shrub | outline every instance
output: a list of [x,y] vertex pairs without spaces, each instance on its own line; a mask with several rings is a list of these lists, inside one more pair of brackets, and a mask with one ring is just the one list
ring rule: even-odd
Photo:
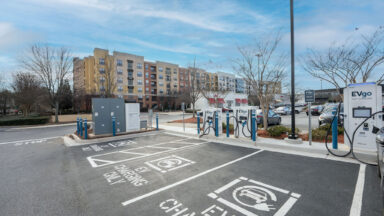
[[[229,124],[229,129],[230,133],[233,133],[234,131],[234,125],[233,124]],[[222,128],[223,132],[226,132],[226,123],[222,122]]]
[[[193,113],[193,109],[185,109],[185,113]],[[197,112],[201,110],[195,109],[195,112]]]
[[[332,126],[330,124],[326,124],[321,126],[317,129],[321,130],[326,131]],[[344,133],[344,128],[342,127],[338,127],[338,135],[340,135]],[[330,132],[331,134],[331,131]]]
[[278,125],[277,126],[273,126],[268,128],[267,129],[268,134],[273,137],[278,137],[285,133],[287,133],[290,129],[284,126]]
[[31,125],[44,124],[48,122],[50,117],[48,116],[35,117],[29,116],[31,117],[21,117],[5,119],[0,119],[0,126],[5,126],[22,125]]
[[[327,130],[322,129],[318,128],[317,129],[313,129],[312,132],[312,138],[313,140],[324,141],[326,137],[327,131]],[[328,141],[331,141],[332,140],[332,136],[330,134],[328,137]]]

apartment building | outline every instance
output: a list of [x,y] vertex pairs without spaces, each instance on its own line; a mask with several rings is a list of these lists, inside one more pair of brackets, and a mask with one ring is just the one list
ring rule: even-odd
[[[244,93],[241,85],[245,83],[237,80],[233,74],[225,73],[221,72],[213,73],[208,72],[200,68],[184,68],[172,63],[160,61],[153,62],[147,61],[142,56],[121,52],[113,51],[111,55],[107,49],[95,48],[92,55],[82,58],[74,58],[73,63],[73,80],[75,93],[80,93],[87,95],[87,99],[103,95],[110,97],[117,97],[124,98],[126,102],[131,102],[140,103],[141,108],[174,108],[180,105],[177,99],[178,93],[189,90],[193,81],[196,88],[209,91],[228,90],[232,92]],[[80,102],[89,104],[81,99]]]

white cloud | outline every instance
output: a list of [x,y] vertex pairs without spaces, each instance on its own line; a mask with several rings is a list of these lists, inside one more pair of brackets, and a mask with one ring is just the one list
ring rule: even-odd
[[38,39],[38,38],[37,34],[36,34],[29,32],[22,31],[14,27],[11,23],[1,22],[0,23],[0,50],[4,52],[10,50],[10,49],[14,49],[18,47],[21,47],[27,43],[33,42],[34,41]]

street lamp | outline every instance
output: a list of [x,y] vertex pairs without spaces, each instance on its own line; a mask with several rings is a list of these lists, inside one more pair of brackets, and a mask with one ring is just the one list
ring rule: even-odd
[[296,139],[297,137],[295,133],[295,91],[294,68],[294,23],[293,4],[293,0],[290,0],[290,21],[291,45],[291,133],[288,138],[291,139]]

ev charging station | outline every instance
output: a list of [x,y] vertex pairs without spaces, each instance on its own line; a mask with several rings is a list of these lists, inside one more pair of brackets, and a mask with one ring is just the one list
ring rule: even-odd
[[222,133],[222,112],[221,108],[208,108],[204,110],[203,111],[203,126],[202,135],[220,136]]
[[383,111],[382,108],[383,104],[382,87],[373,82],[371,83],[361,83],[348,85],[344,90],[344,123],[345,133],[344,131],[345,142],[351,145],[350,140],[346,137],[350,137],[354,149],[369,151],[373,152],[377,151],[375,139],[376,139],[376,135],[373,131],[384,126],[383,112],[375,114],[377,112]]
[[[252,134],[252,112],[256,114],[257,107],[248,106],[245,106],[241,107],[237,107],[233,109],[233,114],[236,120],[233,120],[233,123],[238,131],[238,136],[241,137],[251,138]],[[257,127],[256,123],[254,127]],[[257,128],[256,128],[256,132],[257,130]],[[236,126],[237,123],[237,128]]]

